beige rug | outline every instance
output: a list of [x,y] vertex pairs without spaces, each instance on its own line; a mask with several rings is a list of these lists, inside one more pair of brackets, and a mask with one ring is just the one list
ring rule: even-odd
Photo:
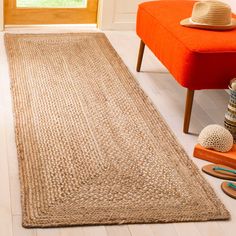
[[202,221],[229,218],[229,214],[188,156],[176,140],[158,112],[150,102],[122,61],[112,47],[103,33],[79,33],[78,34],[6,35],[5,40],[10,66],[12,93],[14,106],[15,130],[20,172],[23,225],[27,227],[41,227],[98,224],[113,224],[194,221]]

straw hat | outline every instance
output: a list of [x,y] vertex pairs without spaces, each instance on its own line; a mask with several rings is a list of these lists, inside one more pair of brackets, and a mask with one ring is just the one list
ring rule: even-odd
[[193,7],[192,14],[193,15],[189,18],[185,19],[180,22],[180,24],[187,27],[198,28],[214,30],[228,30],[232,29],[236,27],[236,19],[231,16],[232,15],[230,6],[225,3],[218,1],[199,1],[201,2],[196,2]]

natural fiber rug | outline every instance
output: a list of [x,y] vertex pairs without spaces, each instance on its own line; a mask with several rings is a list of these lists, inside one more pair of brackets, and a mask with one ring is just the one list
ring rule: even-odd
[[79,34],[6,35],[5,40],[10,67],[12,93],[14,106],[15,130],[20,171],[23,223],[24,227],[41,227],[98,224],[146,223],[163,222],[200,221],[229,218],[228,212],[177,141],[162,118],[140,88],[135,80],[106,38],[103,33],[78,33]]

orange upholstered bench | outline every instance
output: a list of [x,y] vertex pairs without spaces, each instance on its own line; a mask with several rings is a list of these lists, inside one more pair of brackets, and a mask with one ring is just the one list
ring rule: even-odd
[[145,44],[167,68],[179,84],[187,88],[187,95],[185,111],[184,126],[184,133],[188,132],[194,94],[194,90],[207,89],[227,89],[230,79],[236,77],[236,29],[229,31],[213,31],[189,28],[181,26],[179,22],[183,19],[190,17],[192,12],[192,7],[195,2],[191,1],[154,1],[143,3],[139,5],[137,20],[137,33],[141,40],[139,55],[137,66],[137,71],[140,71]]

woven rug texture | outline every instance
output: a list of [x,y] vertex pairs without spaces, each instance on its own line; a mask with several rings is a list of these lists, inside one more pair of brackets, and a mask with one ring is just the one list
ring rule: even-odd
[[199,221],[229,219],[228,212],[173,135],[163,119],[144,93],[103,33],[77,33],[73,34],[5,34],[5,42],[9,63],[13,104],[16,141],[20,174],[23,227],[49,227],[79,225],[140,223]]

